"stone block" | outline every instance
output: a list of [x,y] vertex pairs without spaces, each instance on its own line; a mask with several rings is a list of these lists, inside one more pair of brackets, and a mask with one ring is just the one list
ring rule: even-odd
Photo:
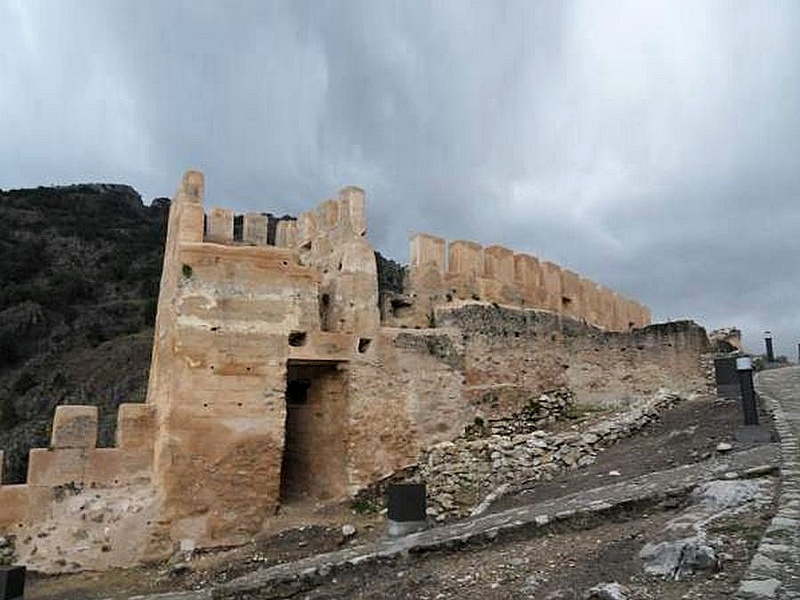
[[30,450],[27,482],[31,485],[43,485],[52,486],[83,482],[87,464],[89,449],[84,448],[50,449],[35,448]]
[[51,448],[95,448],[97,441],[98,409],[94,406],[81,406],[63,405],[56,407],[52,430],[51,443]]
[[319,204],[317,208],[317,218],[318,232],[322,233],[333,230],[337,225],[339,217],[339,203],[337,200],[330,199]]
[[204,220],[205,216],[202,204],[177,204],[175,209],[178,216],[177,224],[178,232],[177,237],[179,242],[195,243],[199,243],[203,241],[204,233]]
[[562,289],[561,268],[557,265],[548,261],[544,261],[540,263],[542,270],[542,277],[544,292],[544,309],[557,313],[562,313]]
[[416,234],[410,238],[410,266],[412,270],[418,270],[432,268],[436,270],[440,275],[444,275],[446,267],[446,241],[442,238],[426,234]]
[[481,245],[474,242],[463,240],[450,241],[448,250],[449,258],[448,273],[468,278],[475,278],[483,275],[484,264],[483,249]]
[[0,508],[0,531],[8,529],[16,525],[20,525],[29,521],[31,517],[31,509],[33,506],[30,495],[30,486],[26,485],[8,485],[4,486],[0,486]]
[[186,200],[202,203],[204,195],[204,176],[201,171],[193,170],[187,170],[183,176],[179,190],[179,194],[183,195]]
[[26,484],[0,485],[0,532],[9,531],[11,527],[21,527],[32,522],[41,521],[49,517],[52,512],[53,490],[48,486],[38,486]]
[[602,310],[601,305],[600,293],[598,285],[591,280],[580,278],[580,308],[581,318],[594,325],[600,325]]
[[313,241],[317,236],[317,213],[312,211],[308,211],[300,214],[298,218],[298,245],[302,248],[308,246],[306,249],[311,249],[310,246]]
[[504,247],[496,245],[492,245],[484,248],[484,276],[504,284],[514,284],[515,280],[515,271],[514,252]]
[[118,408],[116,436],[116,446],[121,449],[131,450],[136,449],[153,449],[156,424],[155,419],[156,414],[155,406],[151,404],[123,403]]
[[101,448],[90,451],[86,458],[86,466],[82,479],[83,483],[89,485],[120,485],[132,483],[138,478],[149,477],[152,467],[152,457],[148,452],[133,450],[124,450],[117,448]]
[[218,207],[213,207],[207,215],[207,231],[206,238],[208,241],[220,243],[228,243],[233,241],[233,225],[234,215],[232,210]]
[[353,236],[360,237],[366,235],[367,225],[365,211],[365,197],[364,190],[355,186],[347,186],[340,191],[339,196],[340,222]]
[[525,306],[528,307],[540,308],[544,307],[545,299],[542,278],[542,272],[539,262],[535,257],[525,254],[514,254],[515,280]]
[[580,278],[577,273],[567,269],[562,269],[561,274],[561,294],[562,298],[561,305],[561,310],[562,314],[575,318],[580,318],[581,314],[580,300],[581,290]]
[[249,212],[244,214],[243,219],[243,240],[244,242],[262,246],[267,244],[268,216],[257,213]]
[[298,243],[298,230],[297,221],[293,220],[282,220],[277,223],[276,229],[275,246],[287,248],[296,248]]

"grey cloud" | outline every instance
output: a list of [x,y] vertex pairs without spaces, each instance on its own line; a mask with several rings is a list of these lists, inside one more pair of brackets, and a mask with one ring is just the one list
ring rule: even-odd
[[794,308],[800,285],[794,258],[798,253],[800,182],[800,7],[791,2],[583,2],[561,3],[449,1],[435,2],[175,2],[6,0],[0,12],[0,188],[91,180],[122,181],[135,186],[147,198],[171,194],[184,168],[199,167],[207,173],[209,202],[238,208],[296,212],[351,182],[367,188],[372,238],[380,249],[405,260],[407,234],[416,231],[502,244],[552,259],[649,304],[658,318],[695,317],[709,326],[741,325],[751,346],[758,347],[762,329],[772,327],[780,352],[791,354],[800,335],[800,312]]

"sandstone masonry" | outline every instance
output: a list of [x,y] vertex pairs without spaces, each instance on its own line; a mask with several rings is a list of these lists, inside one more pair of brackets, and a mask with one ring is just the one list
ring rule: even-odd
[[[523,411],[546,390],[568,388],[579,402],[603,405],[646,399],[662,386],[687,393],[705,386],[705,330],[691,322],[651,325],[648,309],[550,263],[497,246],[485,247],[423,235],[413,236],[407,278],[397,290],[380,290],[375,254],[366,237],[365,194],[352,186],[295,219],[274,221],[254,212],[239,216],[225,208],[204,208],[204,177],[197,171],[186,172],[171,206],[156,323],[147,404],[120,407],[117,447],[96,449],[96,412],[88,407],[60,406],[55,415],[50,448],[32,450],[27,484],[0,486],[0,534],[16,539],[17,559],[37,569],[55,571],[122,566],[169,555],[178,544],[206,547],[244,543],[260,532],[279,506],[299,500],[338,501],[445,448],[478,421],[497,423]],[[568,466],[586,459],[565,453],[557,459]],[[556,447],[568,447],[567,441],[547,438]]]

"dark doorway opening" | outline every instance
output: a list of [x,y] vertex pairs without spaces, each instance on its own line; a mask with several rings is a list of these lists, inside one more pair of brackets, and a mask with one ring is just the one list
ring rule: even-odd
[[327,501],[346,497],[344,423],[346,395],[345,373],[337,368],[335,363],[290,363],[287,372],[285,433],[281,472],[281,504],[304,500]]

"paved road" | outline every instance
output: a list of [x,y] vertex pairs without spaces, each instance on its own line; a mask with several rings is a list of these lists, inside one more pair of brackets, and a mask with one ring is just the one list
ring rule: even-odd
[[773,411],[776,428],[781,439],[781,489],[778,511],[764,535],[756,554],[737,594],[737,598],[758,600],[775,599],[800,599],[800,448],[797,443],[800,438],[800,367],[788,367],[760,373],[756,380],[756,387],[760,397]]

